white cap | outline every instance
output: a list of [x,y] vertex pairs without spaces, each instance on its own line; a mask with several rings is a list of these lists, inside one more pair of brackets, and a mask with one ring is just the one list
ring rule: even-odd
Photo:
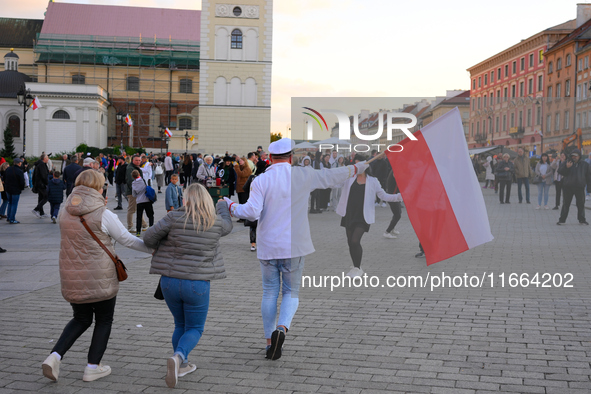
[[84,159],[83,164],[84,166],[88,166],[96,162],[94,159],[88,157]]
[[292,151],[295,147],[295,143],[292,139],[288,138],[283,138],[271,143],[268,150],[270,154],[275,155],[280,155],[288,153]]

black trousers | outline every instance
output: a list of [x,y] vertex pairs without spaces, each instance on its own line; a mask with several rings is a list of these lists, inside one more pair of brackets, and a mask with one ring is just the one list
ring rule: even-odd
[[248,193],[246,192],[239,192],[238,195],[239,204],[245,204],[247,202],[248,198]]
[[44,211],[43,207],[48,201],[48,191],[44,188],[38,190],[38,203],[34,210],[39,212],[42,215],[44,215]]
[[141,233],[142,223],[142,218],[145,210],[147,216],[149,220],[149,227],[153,226],[154,222],[154,218],[153,203],[151,202],[146,202],[138,204],[137,203],[136,221],[136,225],[137,233]]
[[321,189],[316,189],[311,192],[311,204],[310,211],[318,211],[320,208],[320,193]]
[[[506,202],[504,203],[508,203],[510,199],[511,189],[511,181],[506,181],[502,180],[500,181],[499,182],[499,199],[501,203]],[[506,190],[506,195],[504,199],[503,200],[503,195],[505,192],[505,188]]]
[[94,315],[95,321],[95,325],[91,342],[88,354],[88,364],[99,364],[103,356],[107,346],[110,335],[116,301],[116,296],[111,299],[95,303],[79,304],[71,304],[73,311],[73,318],[65,327],[60,337],[51,352],[56,352],[63,357],[76,341],[92,324]]
[[581,188],[574,189],[568,188],[564,188],[563,191],[564,197],[563,204],[560,217],[559,222],[565,222],[568,216],[570,206],[572,202],[573,196],[575,199],[578,213],[577,214],[577,218],[579,222],[585,222],[585,187]]
[[555,205],[556,207],[560,206],[561,195],[562,187],[562,180],[560,181],[554,181],[555,186],[556,190],[556,201]]
[[174,171],[170,170],[172,171],[166,171],[165,174],[165,183],[167,186],[170,182],[170,179]]
[[354,267],[360,268],[361,263],[363,254],[363,249],[360,243],[362,237],[366,232],[363,227],[346,227],[346,233],[350,254]]
[[388,203],[392,212],[393,216],[389,225],[387,229],[386,228],[386,232],[390,232],[394,229],[401,217],[401,203],[399,202],[390,202]]

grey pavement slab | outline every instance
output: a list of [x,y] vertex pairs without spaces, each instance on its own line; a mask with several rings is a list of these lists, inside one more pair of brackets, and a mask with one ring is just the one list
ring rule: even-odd
[[[558,211],[535,210],[534,205],[518,204],[514,184],[511,205],[500,205],[493,190],[483,191],[495,240],[428,268],[423,260],[414,257],[419,245],[405,211],[397,229],[401,232],[396,240],[381,237],[391,217],[389,208],[376,207],[376,222],[362,240],[364,251],[363,270],[380,281],[378,286],[336,288],[308,287],[301,289],[300,306],[287,337],[282,358],[273,362],[264,359],[264,342],[260,312],[261,278],[256,254],[249,251],[248,230],[237,222],[232,233],[221,241],[228,279],[212,282],[211,303],[204,334],[189,358],[198,366],[197,371],[180,379],[174,392],[269,393],[281,392],[356,393],[475,393],[500,392],[520,393],[589,392],[591,388],[591,269],[589,262],[591,228],[577,224],[574,206],[565,226],[556,226]],[[165,391],[166,359],[171,353],[172,316],[164,303],[152,297],[159,278],[148,274],[150,257],[117,246],[117,251],[130,269],[130,279],[121,285],[111,337],[103,362],[114,369],[110,376],[88,384],[81,380],[92,331],[85,332],[62,361],[60,381],[54,384],[42,376],[40,366],[73,313],[61,296],[58,271],[59,227],[30,213],[37,198],[26,190],[16,215],[21,225],[0,224],[0,245],[10,251],[0,255],[0,372],[0,392],[84,393],[89,392],[118,393],[136,392],[160,393]],[[307,257],[304,274],[315,278],[340,276],[351,267],[344,230],[333,212],[310,216],[316,252]],[[388,277],[464,277],[487,278],[483,287],[389,287],[384,285]],[[538,272],[539,285],[518,283],[523,273],[533,279]],[[162,201],[156,204],[156,221],[165,214]],[[110,208],[115,207],[114,190],[109,189]],[[572,288],[558,287],[571,277]],[[537,189],[532,187],[532,202],[537,201]],[[115,211],[124,222],[126,211]],[[514,272],[518,280],[508,280]]]

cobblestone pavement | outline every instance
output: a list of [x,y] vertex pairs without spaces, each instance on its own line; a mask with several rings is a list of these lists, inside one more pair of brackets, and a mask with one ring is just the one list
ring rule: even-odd
[[[81,380],[92,330],[84,334],[62,361],[59,383],[52,383],[42,376],[41,365],[72,314],[70,306],[61,298],[57,268],[59,237],[57,226],[30,214],[35,198],[28,190],[22,198],[17,217],[21,225],[0,224],[0,245],[10,251],[0,256],[0,339],[0,394],[16,392],[68,393],[167,392],[273,393],[277,392],[360,393],[490,393],[498,391],[520,393],[582,393],[591,392],[591,268],[589,262],[591,228],[577,224],[574,206],[566,226],[556,226],[558,211],[534,210],[534,205],[518,204],[514,185],[511,205],[500,205],[493,190],[484,190],[494,241],[427,268],[424,259],[414,257],[419,244],[404,210],[397,239],[386,239],[381,236],[391,216],[389,208],[376,208],[377,222],[363,239],[365,272],[380,279],[378,287],[326,288],[303,288],[299,308],[286,341],[282,359],[273,362],[264,359],[264,343],[260,311],[261,282],[257,256],[250,252],[246,228],[236,223],[233,233],[221,240],[228,279],[212,282],[211,305],[203,338],[189,357],[197,366],[197,371],[180,379],[175,390],[165,388],[166,359],[171,353],[172,317],[164,303],[152,297],[159,278],[148,274],[149,258],[136,252],[117,249],[130,269],[130,279],[121,285],[111,339],[103,361],[114,369],[112,375],[89,384]],[[310,216],[317,252],[307,258],[304,274],[315,277],[335,275],[341,277],[351,266],[343,230],[335,213]],[[426,288],[382,286],[389,276],[411,276],[431,276]],[[429,289],[433,277],[465,275],[470,279],[467,287]],[[539,275],[539,285],[510,287],[510,273]],[[552,287],[543,287],[542,273],[557,274],[548,282]],[[553,287],[570,279],[566,274],[571,272],[573,288]],[[485,280],[482,287],[472,288],[472,276]],[[157,219],[163,215],[162,201],[157,202]],[[505,274],[505,288],[501,287],[501,274]],[[532,201],[536,201],[536,189],[532,187]]]

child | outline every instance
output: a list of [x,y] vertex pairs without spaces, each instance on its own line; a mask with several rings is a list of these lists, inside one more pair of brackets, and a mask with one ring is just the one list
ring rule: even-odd
[[141,235],[142,217],[145,210],[149,220],[149,226],[152,227],[154,223],[154,218],[153,203],[147,198],[146,193],[146,183],[140,175],[138,170],[133,170],[131,174],[134,180],[132,183],[132,194],[136,199],[137,206],[136,227],[136,236],[140,237]]
[[179,184],[179,178],[177,174],[173,174],[170,179],[170,182],[166,190],[165,207],[168,212],[180,208],[183,204],[182,189]]
[[47,187],[48,189],[48,201],[50,204],[50,213],[52,222],[55,224],[59,211],[60,205],[63,201],[63,194],[66,187],[65,183],[60,179],[61,173],[58,171],[53,172],[53,178],[49,182]]

